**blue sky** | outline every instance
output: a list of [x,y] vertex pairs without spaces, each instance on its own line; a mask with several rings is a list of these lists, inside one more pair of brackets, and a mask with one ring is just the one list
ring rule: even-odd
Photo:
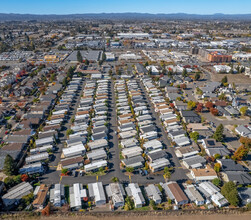
[[200,14],[212,14],[216,13],[235,14],[242,14],[251,13],[251,0],[0,0],[0,13],[19,13],[42,14],[63,14],[86,13],[98,13],[107,12],[105,13],[114,12],[131,12],[154,13],[179,13],[177,12]]

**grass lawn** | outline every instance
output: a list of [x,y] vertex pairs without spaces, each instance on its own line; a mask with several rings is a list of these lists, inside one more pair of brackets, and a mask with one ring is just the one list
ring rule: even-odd
[[93,172],[87,173],[84,175],[86,176],[101,176],[106,175],[106,172],[104,171],[99,171],[92,173]]
[[8,120],[12,117],[10,116],[6,117],[5,116],[5,120]]

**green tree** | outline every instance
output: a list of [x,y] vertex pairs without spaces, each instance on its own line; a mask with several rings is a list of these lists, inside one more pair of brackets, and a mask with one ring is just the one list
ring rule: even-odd
[[69,138],[69,135],[73,134],[75,132],[71,129],[67,129],[66,134]]
[[171,173],[168,167],[165,167],[164,170],[164,175],[163,176],[166,181],[169,179],[170,179],[171,175]]
[[99,172],[103,172],[104,170],[103,166],[102,168],[101,166],[99,169]]
[[133,200],[129,197],[127,196],[125,199],[125,205],[124,209],[127,211],[134,209],[134,204]]
[[199,133],[197,132],[191,132],[189,135],[191,139],[193,139],[195,143],[196,141],[196,144],[199,137]]
[[187,70],[188,69],[184,68],[182,74],[183,77],[187,77],[188,75]]
[[68,169],[67,168],[63,168],[61,171],[62,174],[66,175],[68,171]]
[[216,129],[216,130],[213,136],[214,139],[219,142],[222,142],[224,138],[223,131],[224,133],[224,127],[221,123]]
[[220,187],[222,185],[222,181],[218,178],[216,178],[212,180],[212,182],[215,186]]
[[115,183],[120,181],[119,180],[117,177],[116,177],[114,177],[110,180]]
[[91,208],[92,206],[92,202],[90,201],[88,201],[88,207]]
[[216,159],[220,159],[221,157],[221,155],[219,154],[215,154],[214,157]]
[[226,101],[227,98],[226,97],[225,93],[221,93],[218,97],[220,101],[221,100]]
[[6,175],[10,176],[15,174],[16,170],[16,164],[13,158],[8,154],[5,159],[4,164],[3,171]]
[[126,172],[132,173],[134,170],[134,168],[132,167],[126,167]]
[[240,108],[240,112],[243,116],[246,115],[248,108],[247,106],[244,106]]
[[239,203],[240,202],[238,194],[237,188],[234,182],[230,181],[226,183],[225,183],[221,189],[221,191],[222,195],[226,198],[231,205],[237,206]]
[[77,61],[81,63],[83,62],[83,58],[80,51],[78,51],[77,54]]
[[85,65],[89,65],[89,60],[86,59],[85,61]]
[[224,76],[221,81],[223,85],[228,82],[228,80],[227,76]]
[[200,73],[198,71],[195,75],[195,79],[197,82],[200,78]]
[[17,184],[21,183],[22,182],[21,177],[21,175],[17,175],[13,177],[14,182]]
[[152,209],[155,210],[157,209],[156,205],[154,201],[154,200],[151,199],[149,203]]
[[7,177],[4,179],[4,183],[7,188],[10,188],[15,185],[15,182],[13,178],[11,177]]

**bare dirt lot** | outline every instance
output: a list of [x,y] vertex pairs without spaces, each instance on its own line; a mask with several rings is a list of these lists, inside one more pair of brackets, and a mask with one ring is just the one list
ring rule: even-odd
[[220,82],[224,76],[227,76],[228,80],[228,83],[243,84],[245,84],[250,85],[251,83],[251,78],[248,77],[242,74],[223,74],[211,73],[212,81],[216,81]]

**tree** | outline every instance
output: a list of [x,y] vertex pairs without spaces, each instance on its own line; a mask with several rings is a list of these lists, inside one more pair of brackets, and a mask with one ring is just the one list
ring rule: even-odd
[[197,132],[191,132],[189,135],[191,139],[193,139],[197,144],[197,141],[199,137],[199,133]]
[[89,65],[89,60],[86,59],[85,61],[85,65]]
[[221,169],[221,167],[220,163],[215,163],[214,168],[215,172],[219,173]]
[[134,209],[134,204],[133,200],[129,197],[127,196],[125,199],[125,203],[124,210],[128,211]]
[[151,199],[149,203],[152,209],[155,210],[157,209],[156,205],[154,201],[154,200]]
[[212,182],[215,186],[220,187],[222,185],[222,181],[218,178],[216,178],[212,180]]
[[126,172],[132,173],[134,170],[134,168],[132,167],[126,167]]
[[65,175],[68,173],[68,169],[67,168],[63,168],[61,171],[62,174]]
[[242,137],[238,140],[247,148],[251,148],[251,138],[246,137]]
[[244,106],[240,108],[240,112],[244,117],[246,115],[248,108],[247,106]]
[[228,80],[227,76],[224,76],[221,81],[223,85],[227,83],[228,81]]
[[8,188],[12,188],[10,187],[14,186],[15,182],[13,178],[11,177],[6,177],[4,180],[5,186]]
[[164,175],[163,175],[166,181],[169,179],[170,179],[171,175],[171,173],[168,167],[165,167],[164,170]]
[[200,78],[200,73],[198,71],[195,75],[195,79],[197,82]]
[[184,83],[180,85],[180,88],[184,90],[187,88],[187,85]]
[[188,69],[184,68],[182,74],[183,77],[187,77],[188,75],[187,70]]
[[220,159],[221,157],[221,155],[219,154],[215,154],[214,157],[216,159]]
[[191,110],[195,108],[196,106],[196,102],[194,102],[190,100],[187,104],[188,109]]
[[17,184],[21,183],[22,179],[21,181],[21,175],[17,175],[13,177],[13,179],[15,183],[16,184]]
[[69,135],[73,134],[75,132],[71,129],[67,129],[66,134],[69,138]]
[[197,112],[202,112],[203,108],[203,104],[202,103],[198,103],[196,109]]
[[241,145],[235,152],[232,158],[234,159],[232,160],[240,161],[247,157],[249,150],[249,148],[243,145]]
[[224,127],[221,123],[216,129],[216,130],[213,136],[214,139],[219,142],[222,142],[224,137],[223,135],[224,129]]
[[111,181],[115,183],[120,181],[119,180],[117,177],[116,177],[114,177],[110,180],[113,180]]
[[21,177],[21,181],[24,182],[28,181],[29,177],[27,174],[22,174]]
[[48,203],[48,204],[42,211],[42,215],[45,216],[49,216],[50,214],[50,203]]
[[80,51],[78,51],[77,54],[77,60],[80,64],[81,63],[83,62],[83,58]]
[[211,102],[207,102],[205,105],[206,108],[209,109],[213,108],[214,104]]
[[226,95],[224,94],[226,93],[223,93],[218,96],[219,100],[221,100],[226,101],[227,99]]
[[230,181],[226,183],[225,183],[221,189],[221,191],[222,195],[226,198],[231,205],[237,206],[239,203],[240,202],[239,199],[238,193],[235,183],[231,181]]
[[146,63],[145,62],[144,67],[149,66],[149,64],[147,60]]
[[214,108],[210,108],[210,112],[212,115],[217,116],[218,114],[218,109]]
[[5,159],[4,164],[3,171],[6,175],[10,176],[15,174],[16,170],[16,164],[13,158],[8,154]]
[[90,201],[88,201],[88,207],[91,208],[92,206],[92,202]]

